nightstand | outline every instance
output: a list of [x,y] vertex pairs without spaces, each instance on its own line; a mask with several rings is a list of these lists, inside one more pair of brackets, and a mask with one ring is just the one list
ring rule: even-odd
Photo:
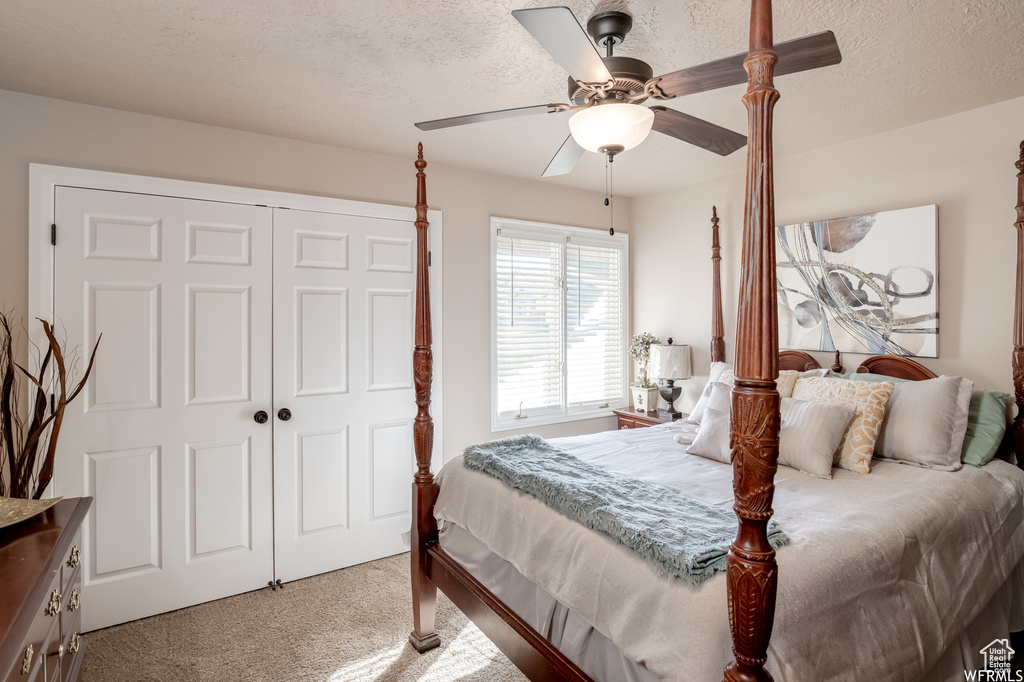
[[[649,427],[668,422],[675,421],[670,417],[666,411],[659,410],[655,412],[644,413],[638,412],[633,407],[627,407],[613,410],[617,417],[617,428],[621,430],[626,429]],[[676,420],[686,417],[688,415],[684,414]]]

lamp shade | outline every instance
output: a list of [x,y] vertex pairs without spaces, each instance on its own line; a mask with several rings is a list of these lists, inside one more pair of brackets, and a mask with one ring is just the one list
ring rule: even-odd
[[687,379],[691,378],[690,359],[690,346],[684,345],[651,345],[650,350],[650,376],[659,379],[666,379],[676,380]]
[[603,148],[620,145],[624,151],[641,144],[653,127],[654,113],[646,107],[638,105],[622,103],[611,103],[591,106],[576,113],[569,120],[569,126],[572,137],[581,147],[592,152],[598,152]]

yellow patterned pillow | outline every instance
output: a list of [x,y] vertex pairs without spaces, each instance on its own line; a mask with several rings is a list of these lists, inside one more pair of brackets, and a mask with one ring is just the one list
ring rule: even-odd
[[[793,390],[797,381],[800,377],[800,372],[793,370],[781,370],[776,381],[778,391],[781,397],[788,398],[792,397]],[[727,368],[718,379],[717,382],[732,386],[734,383],[735,378],[733,370]]]
[[860,473],[869,473],[872,455],[885,412],[886,406],[895,384],[887,381],[878,383],[827,378],[800,378],[796,383],[792,397],[804,401],[846,405],[854,409],[855,413],[846,430],[835,457],[835,464],[845,469]]

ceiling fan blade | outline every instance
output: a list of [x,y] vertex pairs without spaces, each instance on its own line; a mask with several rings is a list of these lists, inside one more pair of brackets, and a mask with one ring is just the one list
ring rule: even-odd
[[596,48],[572,12],[565,6],[513,10],[512,14],[523,26],[554,58],[574,79],[585,83],[605,83],[613,79]]
[[839,64],[842,60],[842,54],[838,45],[835,35],[832,31],[826,31],[821,33],[781,43],[774,48],[779,58],[774,74],[783,75]]
[[656,106],[650,108],[655,114],[652,129],[723,156],[727,156],[746,145],[748,139],[743,135],[709,122],[666,107]]
[[585,151],[570,135],[565,140],[542,174],[542,177],[549,177],[567,174],[571,172]]
[[556,113],[567,109],[565,105],[549,104],[514,108],[480,113],[447,118],[415,123],[416,127],[422,130],[431,130],[487,121],[544,113]]
[[[677,97],[744,83],[749,79],[742,63],[749,54],[746,52],[670,73],[660,77],[659,87],[668,97]],[[778,76],[841,63],[842,56],[833,31],[824,32],[773,45],[778,59],[774,74]]]

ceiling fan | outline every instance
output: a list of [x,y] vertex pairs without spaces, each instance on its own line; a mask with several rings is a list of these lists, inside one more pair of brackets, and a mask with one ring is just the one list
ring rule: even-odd
[[[560,6],[515,10],[511,13],[568,73],[568,103],[543,104],[426,121],[414,124],[423,131],[487,121],[543,113],[577,112],[569,120],[570,133],[542,174],[544,178],[569,173],[587,150],[604,153],[609,157],[641,143],[651,129],[726,157],[746,144],[746,136],[665,106],[642,107],[647,99],[666,100],[747,82],[743,53],[655,77],[651,66],[636,58],[615,56],[613,52],[632,28],[632,16],[622,11],[603,11],[588,19],[586,33],[569,8]],[[774,75],[783,75],[840,63],[842,57],[834,33],[828,31],[774,45],[778,58]],[[608,139],[608,129],[617,126],[622,132]],[[606,49],[602,58],[595,45]]]

